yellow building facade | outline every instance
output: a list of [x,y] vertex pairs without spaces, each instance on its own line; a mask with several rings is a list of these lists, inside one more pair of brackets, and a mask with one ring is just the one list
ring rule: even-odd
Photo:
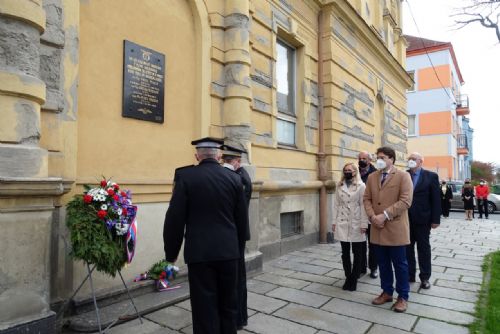
[[[404,69],[406,42],[401,36],[401,5],[399,0],[151,0],[142,1],[124,0],[89,1],[63,0],[16,0],[0,2],[0,36],[8,36],[6,59],[0,61],[0,225],[5,232],[0,238],[0,278],[6,283],[0,293],[0,318],[8,329],[39,321],[50,325],[55,316],[49,307],[68,298],[85,275],[83,264],[72,262],[64,206],[75,194],[81,193],[84,184],[96,184],[102,174],[132,191],[134,203],[138,205],[139,238],[135,261],[122,272],[128,280],[163,257],[163,219],[170,199],[175,168],[195,163],[191,140],[206,136],[222,137],[248,150],[245,162],[254,184],[250,213],[252,239],[247,244],[247,261],[256,269],[263,261],[312,243],[326,242],[329,223],[331,195],[343,165],[356,159],[358,151],[374,152],[377,147],[388,144],[396,149],[398,160],[403,161],[406,153],[406,90],[412,82]],[[122,117],[124,40],[133,42],[165,56],[163,124]],[[121,282],[105,276],[97,276],[97,288],[108,291]],[[10,306],[13,300],[19,305],[36,305],[27,310]]]

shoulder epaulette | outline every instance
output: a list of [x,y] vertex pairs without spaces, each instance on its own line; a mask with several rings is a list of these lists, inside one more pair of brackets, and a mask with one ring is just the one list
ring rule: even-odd
[[186,168],[193,167],[196,165],[189,165],[185,166],[176,168],[175,172],[176,171],[178,171]]

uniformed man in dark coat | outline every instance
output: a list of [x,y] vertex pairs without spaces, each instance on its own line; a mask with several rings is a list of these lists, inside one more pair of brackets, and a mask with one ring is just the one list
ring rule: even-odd
[[165,219],[163,235],[166,260],[172,262],[176,260],[182,244],[183,237],[185,238],[184,258],[187,263],[194,334],[236,334],[238,262],[240,258],[240,248],[246,237],[246,227],[248,223],[248,215],[244,192],[240,177],[235,173],[219,165],[221,140],[213,138],[206,138],[191,142],[196,146],[196,157],[199,162],[197,166],[178,168],[175,173],[173,193]]
[[[241,156],[247,151],[228,145],[224,145],[222,148],[222,152],[223,166],[235,172],[240,175],[244,188],[247,206],[249,206],[252,192],[252,182],[248,173],[241,165]],[[246,271],[245,260],[245,242],[240,247],[240,257],[238,267],[238,305],[237,328],[241,329],[248,324],[247,301]],[[246,230],[245,241],[250,240],[250,229],[248,223],[245,229]]]

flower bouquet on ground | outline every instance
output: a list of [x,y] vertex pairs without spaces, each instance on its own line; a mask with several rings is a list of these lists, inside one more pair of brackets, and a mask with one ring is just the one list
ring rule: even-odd
[[137,207],[132,204],[130,190],[121,190],[119,185],[103,178],[99,186],[93,187],[85,185],[83,195],[76,195],[67,205],[67,223],[70,233],[72,245],[72,256],[89,264],[94,264],[97,270],[108,274],[114,277],[117,271],[121,270],[126,263],[130,263],[134,255],[137,233],[137,223],[136,219]]
[[173,286],[172,282],[176,277],[180,268],[165,260],[161,260],[153,265],[147,272],[141,274],[134,279],[135,282],[151,279],[156,281],[155,284],[157,290],[160,291],[172,290],[173,289],[180,288],[180,285]]

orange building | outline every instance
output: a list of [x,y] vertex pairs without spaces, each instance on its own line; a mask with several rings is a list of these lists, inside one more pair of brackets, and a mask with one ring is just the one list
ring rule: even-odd
[[471,140],[462,129],[462,118],[470,113],[468,97],[461,92],[461,88],[464,83],[452,44],[448,42],[441,42],[410,36],[404,36],[408,42],[406,69],[414,81],[414,85],[407,91],[408,109],[408,152],[420,152],[424,157],[424,168],[438,172],[441,179],[454,180],[462,180],[470,175],[470,168],[468,156],[471,149]]

